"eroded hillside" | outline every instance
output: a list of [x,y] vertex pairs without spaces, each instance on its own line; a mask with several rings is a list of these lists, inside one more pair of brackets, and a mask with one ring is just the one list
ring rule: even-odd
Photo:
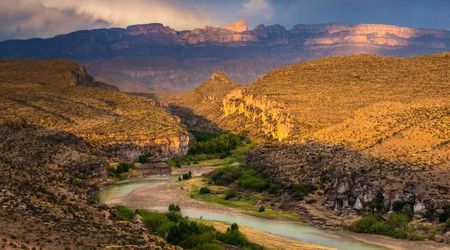
[[113,162],[134,160],[142,153],[149,153],[153,159],[162,159],[169,156],[186,152],[189,139],[186,129],[178,120],[160,108],[156,107],[155,102],[145,97],[139,97],[117,92],[113,87],[97,82],[87,74],[85,70],[75,63],[58,60],[54,61],[0,61],[0,151],[0,249],[25,248],[59,249],[69,247],[77,249],[175,249],[160,238],[150,234],[141,223],[116,222],[117,210],[98,204],[95,195],[100,185],[109,182],[107,170]]
[[[450,53],[403,59],[366,55],[326,58],[274,70],[250,84],[231,88],[225,95],[218,90],[217,98],[222,97],[222,103],[209,101],[201,95],[197,95],[198,100],[182,101],[177,103],[200,116],[204,116],[223,130],[246,133],[254,141],[264,144],[247,156],[247,165],[260,171],[273,181],[290,185],[295,184],[308,185],[317,190],[309,199],[319,201],[317,206],[295,201],[293,206],[297,206],[309,216],[320,221],[331,221],[323,215],[333,211],[348,223],[347,216],[366,213],[376,206],[377,212],[390,213],[397,211],[412,211],[419,217],[434,222],[442,221],[448,215],[450,163],[450,101]],[[214,85],[220,87],[220,81]]]
[[162,109],[156,106],[154,101],[147,98],[129,95],[112,90],[107,85],[96,82],[78,65],[67,61],[1,61],[0,66],[0,122],[24,121],[49,129],[72,133],[92,143],[96,143],[115,151],[119,157],[134,159],[142,151],[153,151],[162,156],[168,156],[174,154],[184,154],[187,150],[189,138],[184,126],[175,118]]
[[95,146],[69,133],[49,130],[40,126],[23,123],[17,124],[3,124],[0,128],[0,190],[0,236],[1,240],[0,249],[13,249],[17,248],[28,249],[62,249],[66,248],[75,249],[136,249],[140,248],[151,249],[175,249],[163,240],[148,233],[142,225],[116,222],[113,218],[115,211],[104,206],[96,204],[94,192],[99,184],[107,178],[108,155]]
[[[247,133],[255,140],[273,140],[293,144],[313,140],[328,144],[340,144],[355,150],[367,152],[371,155],[397,161],[408,161],[439,165],[448,165],[448,139],[450,135],[448,115],[450,91],[450,54],[439,54],[404,59],[366,55],[324,58],[305,63],[277,69],[248,85],[228,90],[226,95],[220,93],[220,83],[216,83],[219,98],[223,96],[221,106],[199,95],[190,97],[190,101],[180,102],[182,106],[192,109],[196,114],[204,116],[216,123],[223,129]],[[219,108],[222,115],[217,115]],[[215,111],[210,110],[215,106]]]

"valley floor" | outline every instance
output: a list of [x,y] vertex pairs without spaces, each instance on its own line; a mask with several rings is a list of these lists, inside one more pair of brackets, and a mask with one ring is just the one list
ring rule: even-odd
[[[170,181],[147,185],[131,192],[125,196],[112,199],[106,202],[111,205],[118,204],[124,204],[129,207],[134,208],[140,208],[158,210],[164,210],[171,204],[178,204],[185,210],[191,210],[232,215],[242,215],[249,214],[239,209],[201,201],[191,198],[190,193],[192,185],[201,181],[202,175],[208,173],[215,168],[202,166],[201,167],[191,166],[190,167],[174,169],[174,174],[181,174],[190,170],[193,174],[194,178],[187,181],[177,181],[173,175]],[[448,246],[428,241],[413,241],[401,240],[383,236],[367,234],[361,234],[346,232],[345,234],[353,239],[367,243],[381,246],[390,249],[403,249],[407,250],[420,249],[450,249]],[[242,231],[251,241],[265,246],[270,249],[329,249],[325,247],[267,233],[249,227],[243,226]],[[222,230],[226,228],[227,223],[206,221],[211,225],[215,226],[218,230]]]

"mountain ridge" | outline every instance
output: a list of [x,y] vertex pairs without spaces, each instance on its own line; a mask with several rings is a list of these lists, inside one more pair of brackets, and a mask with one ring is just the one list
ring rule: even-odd
[[46,39],[14,40],[0,42],[0,58],[8,59],[15,58],[29,58],[36,59],[63,58],[76,60],[86,67],[96,79],[113,84],[123,90],[133,92],[150,92],[165,89],[192,89],[205,80],[215,71],[224,71],[234,80],[240,82],[249,82],[275,67],[305,61],[322,56],[373,53],[383,55],[406,56],[450,51],[450,30],[420,29],[377,24],[365,24],[351,25],[335,23],[323,24],[300,24],[288,29],[280,25],[259,25],[249,31],[244,23],[235,23],[235,29],[227,27],[207,27],[190,30],[178,31],[159,23],[132,25],[125,28],[114,28],[78,31]]

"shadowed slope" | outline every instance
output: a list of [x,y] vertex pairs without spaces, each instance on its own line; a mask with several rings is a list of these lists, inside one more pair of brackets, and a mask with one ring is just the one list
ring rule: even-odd
[[147,150],[153,150],[164,156],[175,154],[182,154],[186,152],[189,138],[183,125],[176,119],[162,109],[156,106],[154,101],[144,97],[133,96],[118,92],[105,89],[106,84],[99,84],[86,74],[85,70],[76,64],[68,61],[0,61],[0,122],[24,120],[32,124],[37,124],[49,129],[70,132],[92,142],[117,148],[118,155],[125,158],[135,158],[140,151]]

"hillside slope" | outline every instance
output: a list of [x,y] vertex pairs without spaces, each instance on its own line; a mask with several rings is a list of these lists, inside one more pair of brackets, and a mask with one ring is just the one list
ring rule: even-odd
[[[361,55],[325,58],[274,70],[250,84],[233,88],[222,98],[222,105],[218,105],[205,99],[178,103],[198,115],[210,120],[221,129],[245,133],[262,145],[247,156],[247,165],[257,169],[275,181],[287,184],[301,183],[319,189],[313,197],[321,201],[322,208],[327,207],[344,216],[367,212],[372,204],[379,204],[382,211],[389,212],[403,210],[412,211],[433,221],[444,218],[448,211],[450,185],[449,181],[450,169],[450,53],[401,59],[369,55]],[[296,201],[296,205],[309,207],[306,203]],[[222,115],[217,115],[217,110],[211,111],[212,106],[218,108]]]
[[72,62],[55,60],[57,61],[0,61],[0,122],[25,121],[48,129],[68,132],[78,136],[92,143],[96,143],[115,151],[117,156],[129,160],[136,157],[143,151],[151,151],[160,156],[165,157],[175,154],[186,154],[189,141],[188,133],[178,120],[159,107],[156,107],[155,102],[147,98],[129,95],[112,90],[104,84],[96,82],[87,74],[83,68]]
[[83,68],[74,62],[55,60],[57,61],[0,61],[0,139],[0,232],[0,249],[26,248],[59,249],[65,248],[82,249],[176,249],[158,237],[151,235],[140,223],[118,222],[115,219],[116,210],[97,203],[95,194],[101,184],[109,182],[107,170],[111,163],[133,160],[143,152],[150,153],[153,158],[160,159],[176,154],[184,154],[187,150],[188,137],[185,127],[163,109],[156,107],[154,102],[147,98],[133,96],[117,92],[115,88],[95,81]]
[[95,194],[99,183],[106,181],[107,176],[106,169],[108,165],[108,155],[95,146],[69,133],[49,130],[40,126],[23,123],[17,124],[1,124],[0,132],[0,194],[0,249],[13,249],[17,248],[28,249],[62,249],[66,248],[75,249],[176,249],[158,237],[151,235],[144,229],[143,225],[117,222],[113,219],[116,212],[101,205],[96,205]]
[[[223,96],[221,106],[214,102],[208,102],[208,98],[191,96],[186,101],[178,101],[179,105],[192,109],[194,113],[205,117],[214,122],[223,129],[247,133],[256,141],[266,140],[294,144],[312,140],[327,144],[338,144],[379,157],[386,157],[388,160],[418,162],[437,165],[448,164],[448,152],[449,124],[448,115],[450,91],[450,54],[438,54],[434,55],[402,59],[369,55],[326,58],[274,70],[248,85],[220,90],[221,83],[216,83],[218,96]],[[225,96],[221,91],[229,91]],[[219,109],[222,115],[217,115]],[[215,111],[210,110],[215,106]]]

